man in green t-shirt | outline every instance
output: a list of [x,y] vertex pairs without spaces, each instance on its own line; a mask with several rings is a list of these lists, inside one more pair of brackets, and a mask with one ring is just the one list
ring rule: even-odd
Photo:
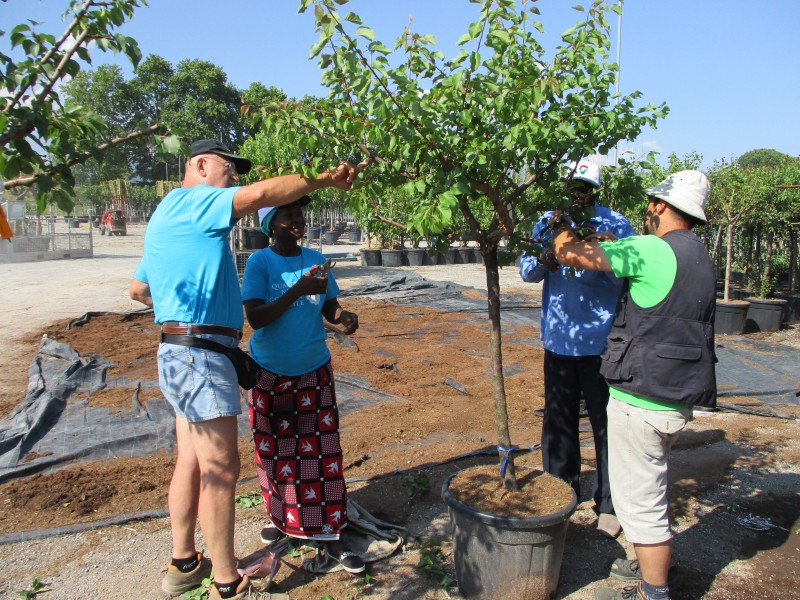
[[605,233],[580,239],[573,233],[569,219],[562,217],[552,221],[556,233],[554,243],[556,257],[561,264],[577,268],[612,272],[626,281],[602,358],[601,372],[611,388],[608,409],[609,471],[612,499],[619,520],[636,553],[636,560],[615,560],[610,575],[637,584],[624,590],[598,589],[595,594],[597,600],[637,599],[644,600],[669,600],[668,576],[672,536],[668,517],[667,470],[670,449],[692,415],[692,406],[715,407],[716,392],[713,320],[715,307],[715,274],[704,245],[690,230],[694,225],[706,222],[704,208],[709,192],[708,180],[702,172],[692,170],[677,172],[658,185],[645,191],[649,200],[644,219],[648,234],[617,240]]

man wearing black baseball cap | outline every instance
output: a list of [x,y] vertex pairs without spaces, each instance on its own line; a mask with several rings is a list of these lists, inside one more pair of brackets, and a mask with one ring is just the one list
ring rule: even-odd
[[215,140],[209,139],[195,141],[190,147],[190,157],[193,157],[204,154],[213,154],[232,161],[238,175],[243,175],[248,173],[252,169],[252,164],[250,160],[233,154],[227,146]]
[[[344,162],[312,179],[293,174],[275,177],[238,187],[239,176],[249,172],[253,164],[214,139],[193,142],[182,186],[167,194],[154,212],[146,230],[143,256],[130,285],[130,297],[153,308],[156,323],[161,325],[162,334],[203,338],[230,347],[238,346],[243,325],[242,303],[237,271],[229,243],[229,232],[239,218],[263,208],[285,205],[321,188],[332,187],[348,191],[363,166]],[[161,342],[158,352],[159,382],[163,394],[175,409],[178,455],[169,492],[169,505],[172,534],[172,558],[162,583],[163,592],[175,596],[200,587],[210,572],[210,561],[195,549],[195,528],[198,517],[214,570],[214,584],[210,591],[210,598],[250,598],[250,580],[237,572],[234,554],[234,495],[240,467],[237,439],[237,416],[242,412],[236,371],[226,355],[201,348]]]

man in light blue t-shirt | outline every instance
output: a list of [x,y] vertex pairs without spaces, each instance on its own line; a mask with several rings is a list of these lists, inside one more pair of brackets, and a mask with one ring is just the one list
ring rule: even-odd
[[[243,323],[242,303],[235,263],[229,244],[228,234],[238,219],[261,208],[288,204],[315,190],[331,186],[347,191],[362,167],[344,162],[312,179],[293,174],[266,179],[247,186],[235,186],[240,176],[251,170],[251,162],[215,140],[201,140],[192,144],[182,187],[169,192],[153,214],[146,231],[143,256],[130,286],[130,297],[154,308],[155,322],[161,325],[162,334],[201,337],[232,347],[239,345]],[[178,455],[169,493],[170,522],[172,531],[172,558],[162,583],[163,591],[174,596],[200,587],[211,570],[209,561],[195,548],[195,527],[198,517],[214,570],[214,584],[210,590],[210,598],[242,598],[248,595],[251,581],[237,572],[234,551],[234,495],[240,467],[237,440],[237,417],[241,412],[240,396],[235,369],[226,355],[194,347],[161,342],[158,352],[159,381],[162,391],[175,410]]]

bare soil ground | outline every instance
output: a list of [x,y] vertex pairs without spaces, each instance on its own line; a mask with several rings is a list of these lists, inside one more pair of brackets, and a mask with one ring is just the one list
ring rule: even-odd
[[[337,573],[317,577],[299,569],[303,556],[288,556],[272,587],[296,599],[439,598],[458,596],[456,589],[441,586],[443,577],[454,573],[446,509],[439,495],[443,480],[466,466],[497,463],[491,452],[496,440],[487,347],[488,327],[482,314],[452,313],[350,297],[342,302],[360,314],[361,327],[355,337],[356,350],[330,342],[335,372],[364,378],[377,388],[401,397],[350,413],[343,420],[342,438],[349,489],[354,499],[377,516],[408,527],[410,538],[401,553],[370,566],[368,579]],[[749,599],[754,598],[800,598],[800,439],[797,420],[718,412],[698,416],[683,435],[673,455],[670,495],[671,513],[677,533],[672,586],[673,598]],[[95,526],[84,532],[0,546],[0,597],[13,597],[37,578],[48,584],[42,598],[159,598],[159,569],[168,560],[169,530],[166,518],[154,518],[112,526]],[[95,523],[120,514],[165,508],[173,456],[155,456],[80,464],[57,472],[19,479],[0,485],[0,533],[21,532],[79,523]],[[101,354],[118,364],[108,375],[155,376],[156,329],[150,316],[127,321],[108,315],[67,331],[64,318],[4,344],[0,412],[4,416],[25,394],[27,369],[42,334],[71,343],[82,355]],[[606,576],[612,559],[633,553],[625,539],[607,540],[597,533],[589,495],[595,464],[588,423],[581,423],[584,446],[584,492],[570,523],[558,597],[575,600],[593,597],[593,590],[600,585],[623,586]],[[524,447],[539,442],[540,419],[533,411],[542,408],[541,350],[527,342],[539,335],[535,328],[518,326],[504,331],[504,357],[512,439]],[[242,559],[262,549],[257,533],[263,524],[263,507],[257,506],[237,511],[237,552]],[[239,441],[243,467],[240,494],[257,490],[250,438]],[[117,387],[93,395],[88,401],[102,407],[128,407],[133,390]],[[538,452],[524,452],[515,461],[522,469],[542,467]],[[776,343],[798,343],[797,329],[774,335]],[[469,391],[467,396],[443,381],[452,378]],[[454,458],[485,448],[487,457]]]

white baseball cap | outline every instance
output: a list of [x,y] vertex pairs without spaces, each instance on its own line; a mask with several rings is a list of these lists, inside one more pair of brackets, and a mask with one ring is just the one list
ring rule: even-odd
[[569,167],[569,172],[574,172],[573,179],[587,182],[594,187],[599,188],[601,185],[600,174],[600,170],[599,166],[591,162],[584,160],[576,162],[572,162]]
[[649,197],[656,198],[665,202],[676,209],[703,222],[708,223],[704,210],[710,191],[710,185],[707,177],[703,172],[696,170],[685,170],[674,173],[654,187],[645,189],[645,194]]

